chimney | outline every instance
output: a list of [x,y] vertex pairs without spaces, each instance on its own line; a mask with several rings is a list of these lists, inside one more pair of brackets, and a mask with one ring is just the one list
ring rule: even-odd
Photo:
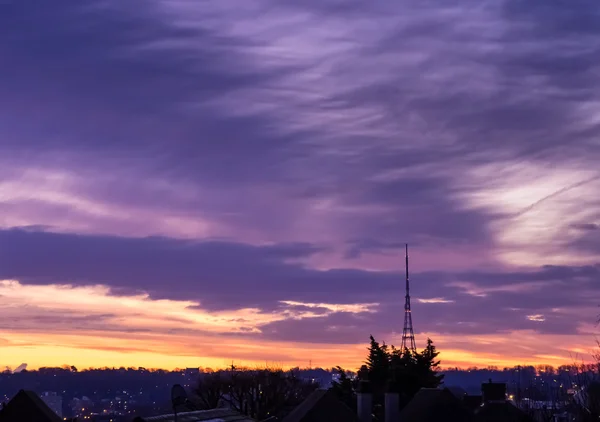
[[396,382],[392,381],[387,383],[387,388],[384,399],[385,418],[385,422],[398,422],[400,415],[400,396],[398,386]]
[[357,408],[358,418],[360,422],[372,422],[372,393],[370,384],[367,379],[367,375],[368,371],[364,366],[359,372],[359,382],[357,394]]
[[494,403],[506,403],[506,383],[493,383],[491,378],[488,383],[482,383],[482,396],[483,404]]

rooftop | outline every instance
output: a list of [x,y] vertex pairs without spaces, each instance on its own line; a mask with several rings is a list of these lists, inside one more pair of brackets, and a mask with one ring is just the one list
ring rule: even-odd
[[[216,409],[177,413],[177,422],[254,422],[252,419],[233,410],[223,408],[225,409]],[[138,417],[132,422],[175,422],[175,415],[172,413],[164,415],[147,417]]]

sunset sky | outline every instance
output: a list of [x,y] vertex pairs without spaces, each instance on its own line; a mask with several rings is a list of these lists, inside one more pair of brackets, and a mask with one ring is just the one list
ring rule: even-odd
[[431,336],[441,352],[442,366],[560,364],[588,358],[596,340],[600,297],[600,11],[597,1],[507,1],[203,0],[101,0],[56,1],[0,0],[0,366],[75,366],[220,367],[231,363],[357,367],[363,362],[369,337],[399,345],[403,322],[404,242],[410,245],[413,318],[419,348]]

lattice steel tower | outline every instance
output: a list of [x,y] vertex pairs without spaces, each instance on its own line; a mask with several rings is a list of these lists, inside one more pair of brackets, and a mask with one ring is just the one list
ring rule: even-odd
[[413,329],[412,320],[411,308],[410,301],[409,277],[408,256],[408,246],[406,243],[406,290],[404,312],[404,323],[402,339],[401,346],[401,350],[409,349],[412,352],[416,352],[416,347]]

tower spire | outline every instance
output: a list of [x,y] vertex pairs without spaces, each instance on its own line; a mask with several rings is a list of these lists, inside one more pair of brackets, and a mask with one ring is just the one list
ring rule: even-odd
[[406,269],[406,290],[404,312],[404,324],[401,345],[402,350],[408,349],[412,352],[416,352],[416,347],[413,328],[412,323],[412,318],[410,300],[409,270],[408,261],[408,244],[406,244],[406,253],[405,257]]

